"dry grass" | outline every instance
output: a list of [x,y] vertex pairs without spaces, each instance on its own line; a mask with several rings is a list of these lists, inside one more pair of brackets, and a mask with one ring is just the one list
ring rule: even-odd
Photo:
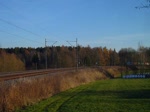
[[114,78],[119,77],[120,77],[121,73],[121,68],[123,71],[123,68],[119,67],[114,67],[110,68],[106,68],[106,71],[111,74]]
[[20,108],[29,105],[46,98],[65,90],[76,87],[76,86],[97,80],[102,79],[106,79],[106,76],[95,69],[87,69],[85,70],[81,70],[77,72],[67,73],[59,74],[48,76],[39,77],[31,78],[26,78],[13,81],[9,82],[0,82],[0,112],[6,112],[13,111],[18,108]]

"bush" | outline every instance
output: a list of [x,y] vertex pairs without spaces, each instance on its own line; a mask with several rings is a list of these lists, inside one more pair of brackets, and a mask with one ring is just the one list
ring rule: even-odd
[[14,54],[5,53],[4,51],[0,51],[0,72],[5,72],[20,71],[25,70],[25,64]]

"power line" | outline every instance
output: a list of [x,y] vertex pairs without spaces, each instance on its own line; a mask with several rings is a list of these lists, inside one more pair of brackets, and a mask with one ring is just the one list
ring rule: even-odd
[[19,13],[8,7],[2,3],[0,1],[0,5],[9,10],[12,12],[17,13],[17,15],[19,15],[23,17],[24,19],[25,17]]
[[1,21],[8,24],[20,29],[24,31],[32,34],[38,37],[43,37],[39,35],[38,34],[34,33],[33,32],[19,26],[12,23],[1,18],[0,17],[0,21]]
[[[0,20],[8,24],[16,27],[22,30],[37,36],[40,37],[41,37],[41,36],[35,33],[33,33],[33,32],[21,27],[10,22],[0,18]],[[0,5],[4,7],[10,11],[13,12],[14,15],[18,15],[24,18],[29,21],[24,15],[21,14],[16,11],[15,12],[12,8],[8,7],[4,4],[0,2]],[[43,30],[44,29],[39,27],[39,26],[37,27],[41,29],[41,30],[46,32],[47,34],[47,31]],[[52,46],[57,42],[58,41],[55,41]],[[6,33],[11,35],[13,35],[7,32],[4,33]],[[38,26],[36,25],[32,23],[34,26]],[[12,36],[18,36],[16,35],[12,34],[14,35]],[[38,41],[37,43],[39,43]],[[31,22],[29,22],[29,23],[30,23]],[[32,39],[32,41],[33,41],[33,40]],[[34,40],[34,42],[35,42],[35,41]]]
[[0,32],[2,32],[13,36],[21,38],[19,37],[21,37],[26,40],[31,41],[37,43],[44,44],[37,41],[30,39],[25,38],[21,36],[14,34],[8,32],[3,30],[0,30]]
[[[29,24],[30,23],[31,24],[27,18],[23,15],[17,12],[12,9],[1,3],[0,4],[0,5],[6,8],[12,12],[17,14],[17,17],[19,15],[27,20]],[[39,28],[43,31],[47,33],[47,31],[42,28],[41,29],[38,25],[38,28]],[[36,25],[32,23],[32,25],[37,26],[37,25]]]
[[[0,21],[2,21],[3,22],[20,29],[33,35],[35,35],[35,36],[41,37],[41,35],[37,34],[29,30],[27,30],[28,29],[23,28],[13,23],[8,21],[1,18],[0,18]],[[31,41],[36,43],[40,43],[41,44],[40,42],[34,40],[28,39],[18,35],[10,33],[6,31],[0,30],[0,32],[2,32],[16,37],[22,37],[24,39],[29,41]],[[17,15],[19,15],[24,18],[26,17],[21,15],[20,13],[18,13],[5,5],[3,3],[0,2],[0,5],[11,11],[11,12],[13,12],[13,13],[17,13]],[[43,44],[43,43],[42,44]]]

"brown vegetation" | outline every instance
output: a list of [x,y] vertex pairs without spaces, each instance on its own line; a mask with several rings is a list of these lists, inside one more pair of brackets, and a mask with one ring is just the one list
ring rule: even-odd
[[121,73],[121,72],[126,71],[126,68],[124,67],[112,66],[114,67],[110,67],[102,68],[106,71],[114,78],[120,77]]
[[51,96],[58,93],[62,91],[64,91],[70,88],[73,88],[82,84],[90,82],[101,79],[106,79],[107,77],[102,73],[95,69],[87,69],[85,70],[81,70],[77,72],[67,73],[54,75],[41,77],[27,78],[17,80],[8,82],[0,82],[0,112],[11,111],[12,111],[18,108],[29,105],[36,102]]
[[7,53],[3,51],[0,51],[0,72],[5,72],[16,71],[20,71],[25,70],[25,66],[23,62],[18,58],[17,57],[16,55],[12,53],[12,54]]

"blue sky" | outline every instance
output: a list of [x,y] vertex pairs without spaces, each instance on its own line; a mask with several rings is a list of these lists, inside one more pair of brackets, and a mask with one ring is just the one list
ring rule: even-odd
[[[119,50],[122,48],[131,47],[137,49],[139,42],[146,47],[150,47],[150,9],[136,9],[135,7],[145,4],[145,0],[0,0],[0,47],[4,48],[13,47],[44,47],[45,43],[44,42],[46,37],[47,41],[47,45],[50,46],[56,41],[59,41],[54,45],[63,45],[70,46],[66,41],[75,41],[78,37],[78,43],[83,46],[100,47],[100,46],[114,49]],[[70,44],[75,45],[75,43],[73,42]]]

